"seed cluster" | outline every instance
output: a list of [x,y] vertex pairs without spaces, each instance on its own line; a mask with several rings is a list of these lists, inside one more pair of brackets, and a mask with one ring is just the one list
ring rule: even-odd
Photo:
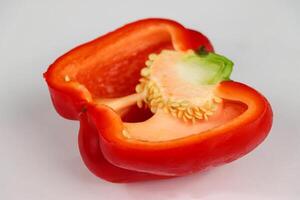
[[181,119],[185,122],[190,122],[194,123],[198,120],[208,120],[208,117],[212,115],[218,106],[215,105],[223,100],[218,97],[215,97],[208,101],[203,105],[199,106],[192,103],[186,100],[176,99],[169,97],[165,97],[162,92],[158,85],[151,79],[151,68],[153,61],[159,56],[155,54],[149,54],[149,60],[146,61],[146,66],[141,70],[141,74],[142,78],[139,80],[140,82],[136,87],[136,92],[143,96],[143,100],[136,101],[138,107],[148,106],[154,114],[158,109],[162,109],[165,112],[170,114],[174,117]]

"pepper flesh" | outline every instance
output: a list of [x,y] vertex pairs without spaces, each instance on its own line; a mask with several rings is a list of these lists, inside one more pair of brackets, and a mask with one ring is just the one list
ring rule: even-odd
[[[79,115],[85,105],[89,102],[93,102],[97,97],[104,98],[120,97],[134,92],[134,89],[138,81],[140,69],[142,68],[149,54],[159,52],[163,49],[176,49],[180,50],[193,49],[203,46],[209,51],[213,51],[213,47],[205,36],[198,32],[184,28],[183,26],[174,21],[163,19],[145,19],[129,24],[99,38],[75,48],[59,58],[52,64],[44,75],[47,82],[54,105],[58,113],[62,116],[68,119],[78,120]],[[96,74],[97,78],[90,78]],[[122,80],[118,77],[122,73]]]
[[85,113],[80,116],[80,128],[78,138],[79,143],[79,147],[82,158],[89,170],[99,177],[111,182],[121,183],[150,180],[157,179],[163,179],[168,177],[166,176],[162,176],[151,174],[138,172],[118,167],[113,165],[104,158],[102,151],[99,144],[99,139],[98,132],[95,126],[88,117]]
[[106,158],[115,165],[123,168],[162,175],[179,176],[191,173],[203,169],[232,161],[244,155],[253,149],[265,139],[270,129],[272,121],[272,111],[266,99],[256,91],[243,84],[231,81],[226,81],[221,84],[218,89],[218,94],[226,99],[245,102],[248,107],[246,111],[238,117],[223,125],[196,135],[192,135],[179,139],[160,142],[148,142],[131,139],[127,141],[121,134],[124,125],[118,115],[114,112],[100,105],[91,107],[89,113],[91,118],[94,122],[100,134],[100,143]]
[[[134,93],[134,89],[139,80],[139,73],[150,53],[157,53],[164,49],[174,49],[180,51],[191,49],[196,49],[203,45],[208,51],[213,51],[213,47],[205,36],[195,31],[187,29],[174,21],[162,19],[147,19],[129,24],[117,30],[72,50],[55,61],[44,75],[48,85],[53,103],[58,113],[67,119],[80,120],[79,147],[84,162],[93,173],[106,180],[114,182],[128,182],[161,178],[185,175],[199,170],[229,162],[238,158],[249,152],[262,142],[269,132],[272,122],[272,112],[269,103],[263,96],[253,89],[243,84],[231,81],[222,82],[218,87],[217,94],[224,99],[237,102],[242,102],[245,106],[245,112],[227,123],[203,132],[174,140],[152,142],[126,138],[122,133],[124,129],[124,121],[131,122],[147,120],[151,115],[147,110],[141,110],[133,106],[126,107],[118,112],[107,105],[113,104],[105,103],[105,99],[117,98]],[[115,102],[114,106],[119,104]]]

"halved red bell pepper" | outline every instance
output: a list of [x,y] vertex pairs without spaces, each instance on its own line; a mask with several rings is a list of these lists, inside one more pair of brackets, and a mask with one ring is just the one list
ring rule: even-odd
[[234,112],[239,114],[222,125],[217,117],[210,119],[202,124],[214,124],[210,128],[201,132],[170,140],[152,141],[147,141],[136,138],[128,138],[123,134],[128,122],[146,122],[137,124],[142,135],[144,131],[143,127],[154,125],[148,120],[152,115],[149,110],[140,109],[132,104],[131,100],[126,100],[125,105],[129,102],[128,106],[124,106],[118,110],[117,105],[122,104],[125,96],[135,93],[135,87],[139,83],[140,73],[149,54],[160,52],[167,49],[179,51],[195,50],[202,46],[209,52],[213,52],[213,48],[208,39],[200,33],[186,28],[174,21],[163,19],[146,19],[129,24],[97,39],[82,45],[65,54],[55,61],[44,75],[48,85],[53,103],[58,113],[67,119],[80,120],[79,143],[80,152],[85,163],[92,172],[103,179],[114,182],[128,182],[185,175],[193,172],[232,161],[244,155],[253,149],[265,139],[272,125],[272,111],[269,103],[263,96],[253,89],[243,84],[232,81],[224,81],[219,84],[215,92],[218,97],[224,99],[222,112]]

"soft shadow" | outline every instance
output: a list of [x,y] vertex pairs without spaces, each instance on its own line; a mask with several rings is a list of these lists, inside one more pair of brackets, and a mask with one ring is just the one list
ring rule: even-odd
[[[156,199],[172,199],[176,198],[185,199],[201,199],[207,197],[217,197],[218,195],[241,196],[253,197],[270,198],[282,195],[285,185],[281,179],[284,178],[280,175],[274,177],[274,173],[281,168],[274,166],[273,173],[268,173],[270,171],[267,166],[258,166],[253,155],[252,158],[234,162],[220,167],[212,168],[208,170],[200,172],[183,177],[170,179],[168,180],[153,181],[141,183],[128,184],[125,186],[132,198],[137,199],[149,200]],[[271,184],[272,178],[279,182]],[[287,193],[291,191],[284,191]]]
[[26,93],[22,93],[22,101],[18,101],[16,107],[18,107],[16,115],[18,115],[19,121],[22,121],[26,127],[30,129],[30,134],[22,136],[31,140],[28,145],[32,145],[29,149],[35,149],[31,152],[37,160],[42,161],[39,164],[42,169],[55,170],[56,173],[66,175],[71,177],[71,179],[77,178],[81,181],[88,183],[99,182],[97,178],[92,175],[87,169],[81,159],[78,148],[77,138],[79,127],[79,122],[64,119],[57,114],[53,106],[48,92],[46,87],[43,88],[40,88],[36,91],[27,91]]
[[77,135],[79,124],[77,121],[72,121],[66,120],[58,116],[53,107],[47,89],[43,88],[38,91],[27,92],[22,95],[22,101],[19,101],[17,105],[19,113],[19,121],[23,121],[25,127],[30,129],[30,135],[21,136],[32,140],[29,145],[34,145],[29,149],[34,149],[31,153],[41,162],[39,164],[41,168],[55,171],[55,173],[66,175],[87,185],[100,186],[104,182],[112,187],[121,188],[125,189],[132,199],[141,199],[145,200],[158,199],[169,199],[177,197],[196,199],[223,193],[254,195],[264,197],[271,197],[294,192],[296,186],[290,187],[286,176],[280,172],[285,171],[288,165],[273,158],[275,152],[269,152],[264,147],[260,153],[260,147],[244,158],[224,166],[215,168],[205,171],[187,176],[165,180],[142,182],[118,185],[109,184],[101,180],[90,173],[81,160],[77,143]]

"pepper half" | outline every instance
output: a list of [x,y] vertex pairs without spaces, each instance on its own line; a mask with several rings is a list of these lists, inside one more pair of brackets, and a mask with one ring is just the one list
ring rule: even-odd
[[233,64],[230,60],[213,52],[213,48],[209,40],[201,33],[186,28],[174,21],[163,19],[146,19],[129,24],[90,42],[77,47],[59,58],[52,64],[44,75],[49,88],[54,106],[59,114],[65,118],[80,121],[79,142],[80,153],[86,166],[96,175],[111,182],[128,182],[175,177],[188,174],[214,166],[230,162],[244,155],[252,150],[263,141],[269,132],[272,124],[272,111],[269,103],[260,93],[246,85],[229,80]]

